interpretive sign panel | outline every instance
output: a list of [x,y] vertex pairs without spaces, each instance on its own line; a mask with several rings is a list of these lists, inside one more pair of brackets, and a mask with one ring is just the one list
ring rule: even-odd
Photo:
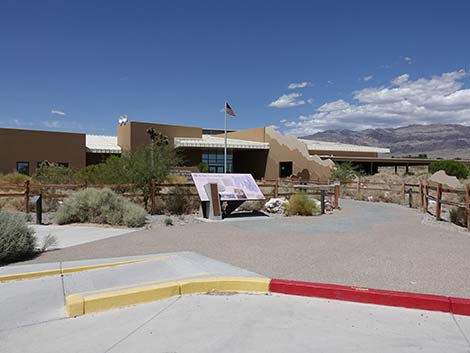
[[265,200],[264,196],[255,181],[251,174],[227,174],[205,173],[192,173],[191,175],[197,189],[201,201],[209,201],[209,198],[204,188],[204,185],[213,183],[217,183],[221,201]]

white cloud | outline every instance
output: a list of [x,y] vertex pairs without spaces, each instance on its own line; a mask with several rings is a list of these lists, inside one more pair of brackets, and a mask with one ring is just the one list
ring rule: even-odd
[[468,74],[463,70],[443,74],[429,78],[420,78],[412,81],[409,75],[405,74],[394,78],[388,86],[376,87],[371,87],[353,92],[354,103],[349,103],[341,99],[323,104],[310,115],[304,115],[284,123],[290,133],[297,135],[303,135],[329,129],[350,129],[357,130],[369,128],[405,126],[411,124],[447,123],[451,122],[470,125],[470,89],[464,89],[462,81]]
[[303,95],[300,93],[292,93],[290,94],[286,94],[281,96],[277,99],[269,104],[270,107],[283,108],[296,107],[294,106],[304,105],[306,102],[303,100],[296,100]]
[[307,81],[303,81],[305,82],[291,83],[288,85],[288,89],[294,89],[303,88],[307,87],[312,86],[312,83]]
[[370,75],[363,77],[363,81],[368,82],[366,81],[370,81],[373,77],[373,75]]
[[413,63],[412,62],[412,58],[407,56],[403,57],[403,59],[409,64]]
[[59,110],[51,110],[51,114],[63,116],[64,116],[67,114],[63,111]]

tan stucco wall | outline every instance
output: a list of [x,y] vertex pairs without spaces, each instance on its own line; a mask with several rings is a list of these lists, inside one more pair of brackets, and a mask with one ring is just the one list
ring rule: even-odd
[[377,153],[371,152],[363,152],[333,151],[327,151],[323,150],[319,151],[313,150],[309,150],[310,155],[323,155],[327,156],[331,155],[335,156],[366,157],[377,157],[378,155]]
[[173,137],[193,137],[202,138],[202,128],[173,125],[138,122],[129,122],[126,124],[118,127],[118,144],[125,150],[134,150],[142,145],[150,142],[149,136],[147,133],[147,129],[152,128],[161,133],[169,138],[171,145],[173,142]]
[[273,180],[279,178],[279,162],[293,161],[293,174],[301,173],[304,169],[308,170],[311,180],[327,181],[331,173],[330,167],[331,163],[322,160],[316,156],[312,158],[307,149],[306,144],[291,136],[285,136],[271,127],[258,128],[233,132],[227,135],[231,138],[235,138],[261,142],[268,142],[270,146],[264,170],[264,179]]
[[0,173],[9,173],[16,170],[16,162],[29,162],[30,168],[29,173],[32,174],[36,168],[38,162],[46,160],[50,162],[68,162],[70,168],[81,168],[85,166],[86,160],[85,134],[75,133],[54,132],[0,128]]

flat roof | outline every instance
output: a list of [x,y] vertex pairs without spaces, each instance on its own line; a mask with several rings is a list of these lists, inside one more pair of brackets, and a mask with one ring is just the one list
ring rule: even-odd
[[298,139],[307,144],[307,147],[309,150],[324,151],[353,152],[361,152],[384,153],[390,153],[390,148],[384,148],[368,146],[357,145],[340,143],[314,140],[302,139]]
[[94,153],[113,153],[117,154],[121,153],[121,147],[117,143],[117,136],[99,135],[86,135],[86,148],[87,152]]
[[[210,135],[202,135],[202,138],[175,137],[174,140],[175,147],[213,148],[224,148],[224,137],[217,137]],[[227,147],[233,149],[269,149],[269,143],[260,142],[244,140],[228,138],[227,141]]]

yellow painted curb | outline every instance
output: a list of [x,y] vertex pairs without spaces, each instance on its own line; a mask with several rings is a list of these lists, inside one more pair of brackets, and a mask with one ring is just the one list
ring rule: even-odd
[[0,282],[19,280],[30,279],[48,276],[67,274],[70,273],[86,271],[96,269],[100,269],[112,267],[129,264],[133,264],[151,261],[163,260],[171,256],[160,256],[160,257],[140,259],[129,260],[117,262],[91,265],[80,266],[62,269],[58,269],[41,271],[21,273],[16,274],[0,275]]
[[266,278],[236,277],[221,277],[219,278],[211,278],[193,279],[175,282],[169,282],[158,284],[121,290],[117,290],[98,294],[84,295],[75,294],[66,297],[66,309],[68,316],[76,316],[137,304],[154,301],[184,294],[218,292],[269,292],[269,287],[270,279]]
[[180,291],[182,295],[187,294],[197,293],[220,292],[226,291],[231,292],[269,292],[269,287],[270,279],[264,278],[255,278],[233,277],[223,277],[219,278],[206,278],[182,281],[179,282],[181,288]]

